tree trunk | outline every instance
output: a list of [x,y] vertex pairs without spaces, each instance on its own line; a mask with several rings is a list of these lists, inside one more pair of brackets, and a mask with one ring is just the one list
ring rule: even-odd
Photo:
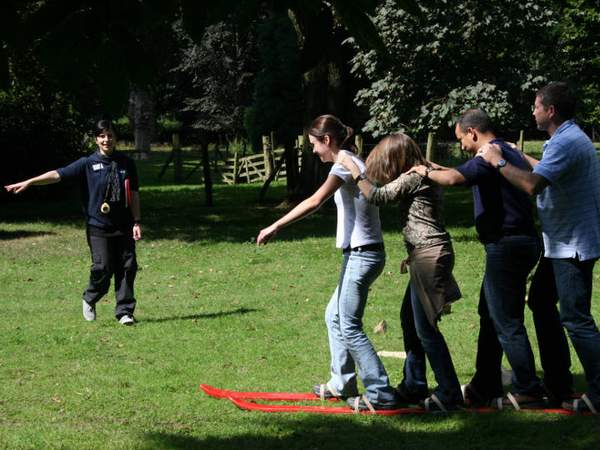
[[133,87],[130,92],[129,109],[130,122],[132,123],[135,145],[135,149],[142,159],[147,157],[151,149],[151,143],[154,136],[156,119],[155,114],[154,101],[149,91],[138,87]]
[[[298,35],[298,39],[302,49],[302,55],[305,73],[303,77],[305,113],[304,123],[308,124],[316,117],[323,114],[335,114],[345,123],[356,129],[354,122],[354,90],[348,88],[350,77],[348,66],[349,55],[344,53],[345,47],[341,43],[347,36],[334,31],[334,23],[330,8],[324,8],[317,14],[307,9],[295,9],[289,14]],[[323,163],[307,147],[308,139],[305,135],[305,150],[302,156],[302,167],[298,178],[299,184],[297,191],[304,197],[311,196],[325,180],[331,166]]]
[[285,145],[284,157],[285,157],[286,172],[287,194],[288,200],[293,201],[297,200],[301,193],[300,174],[298,164],[298,148],[292,143],[287,142]]
[[173,133],[172,138],[172,147],[174,170],[174,183],[180,183],[183,178],[183,167],[181,147],[180,137],[179,133]]
[[209,144],[207,139],[203,138],[201,141],[201,153],[203,168],[203,173],[205,192],[205,202],[206,206],[213,206],[212,185],[210,162],[209,154],[208,150]]
[[[344,85],[340,65],[335,61],[329,61],[323,60],[311,70],[304,74],[305,101],[306,109],[305,123],[309,124],[316,117],[323,114],[333,114],[339,117],[344,122],[349,121],[342,113],[346,110],[345,106]],[[325,180],[332,165],[322,163],[319,158],[310,151],[310,147],[307,148],[308,136],[305,136],[305,150],[302,156],[302,164],[300,178],[300,191],[303,197],[311,196]]]

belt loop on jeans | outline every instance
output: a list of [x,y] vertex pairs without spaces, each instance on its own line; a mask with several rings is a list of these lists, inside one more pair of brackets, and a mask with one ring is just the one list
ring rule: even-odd
[[348,247],[343,248],[342,252],[345,253],[354,252],[377,251],[383,251],[384,249],[384,245],[381,241],[380,243],[367,244],[362,246],[352,247],[348,246]]

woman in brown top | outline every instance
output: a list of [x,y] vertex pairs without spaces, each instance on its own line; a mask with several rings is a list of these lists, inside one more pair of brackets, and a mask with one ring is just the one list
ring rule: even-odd
[[[400,219],[408,254],[407,262],[411,279],[400,311],[407,357],[404,367],[404,378],[397,391],[400,402],[413,403],[420,401],[427,410],[444,411],[460,407],[463,402],[460,385],[445,341],[436,323],[448,305],[462,296],[452,274],[454,255],[450,236],[443,226],[442,188],[416,173],[406,173],[412,166],[427,163],[416,143],[403,133],[386,136],[372,151],[366,161],[367,175],[361,175],[360,170],[350,158],[337,160],[351,172],[363,195],[372,203],[379,205],[398,201],[400,208]],[[425,363],[426,354],[439,385],[428,398]]]

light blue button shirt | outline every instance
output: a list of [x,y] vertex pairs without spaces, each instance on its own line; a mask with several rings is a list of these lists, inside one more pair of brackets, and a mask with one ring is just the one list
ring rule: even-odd
[[577,258],[582,261],[600,257],[600,165],[595,148],[590,139],[572,120],[563,123],[544,145],[542,159],[535,167],[533,172],[545,178],[550,183],[537,197],[538,214],[541,222],[546,258]]

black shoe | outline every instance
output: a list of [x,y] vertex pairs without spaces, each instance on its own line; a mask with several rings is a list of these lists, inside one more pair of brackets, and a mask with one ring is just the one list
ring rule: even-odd
[[426,392],[423,394],[413,393],[409,392],[403,384],[399,384],[395,389],[395,393],[397,402],[401,404],[416,405],[420,404],[424,399],[428,397],[429,394]]
[[594,405],[589,399],[586,394],[583,394],[580,399],[575,399],[566,401],[562,403],[562,408],[577,413],[590,413],[595,415],[600,414],[600,405]]
[[561,391],[550,390],[546,385],[542,385],[544,390],[544,394],[548,407],[553,408],[561,408],[564,401],[565,402],[571,402],[574,398],[574,390],[570,389]]
[[528,409],[539,409],[547,407],[547,403],[545,398],[540,395],[531,395],[515,393],[514,394],[509,392],[503,400],[503,406],[513,406],[515,410]]
[[446,404],[442,402],[435,394],[433,394],[422,401],[419,405],[423,408],[428,412],[439,413],[447,413],[453,411],[461,410],[463,406],[463,403],[450,404]]
[[502,409],[503,403],[502,396],[494,397],[488,397],[483,395],[479,393],[473,385],[469,383],[461,386],[461,390],[463,395],[464,403],[465,406],[473,408],[483,408],[490,407],[498,409]]

